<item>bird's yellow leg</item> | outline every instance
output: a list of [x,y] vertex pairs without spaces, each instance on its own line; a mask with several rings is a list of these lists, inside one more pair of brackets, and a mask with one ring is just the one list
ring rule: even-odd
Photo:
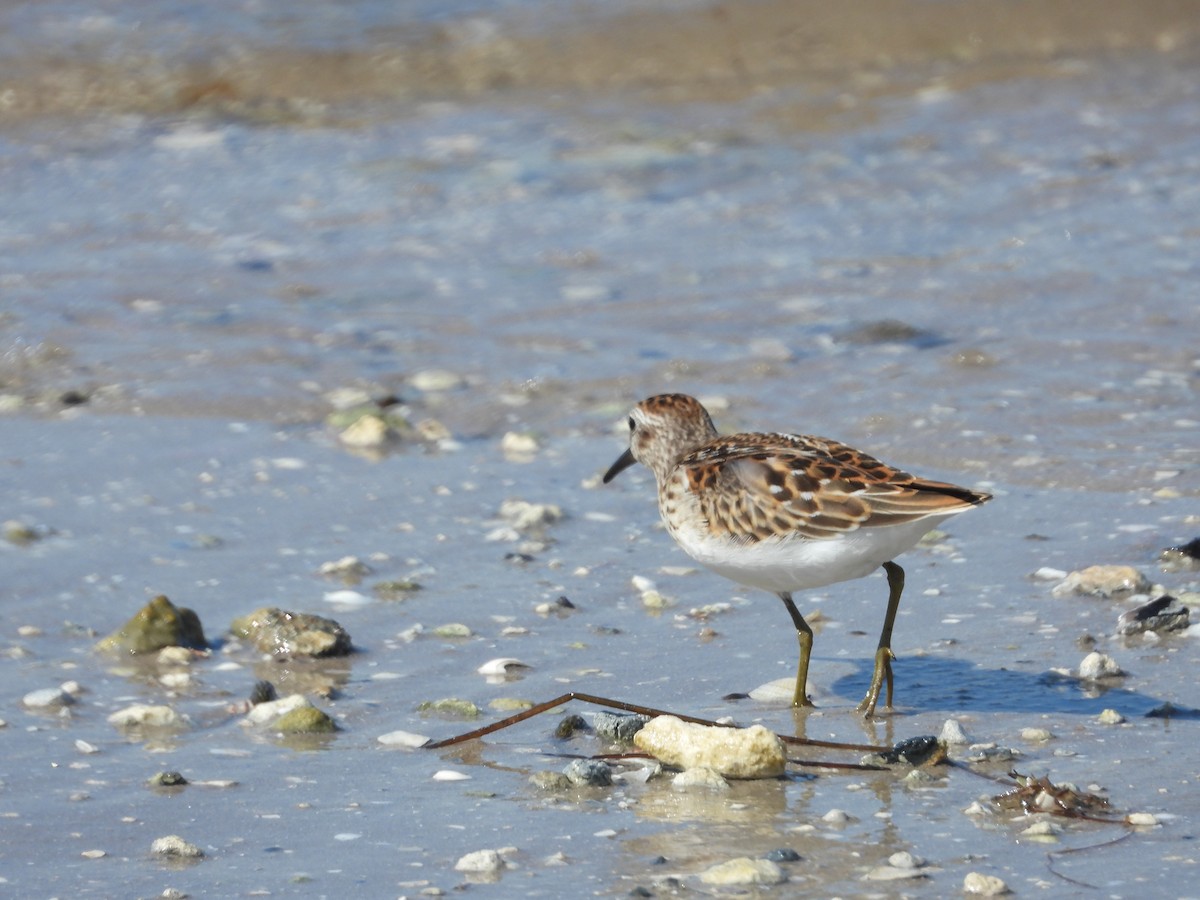
[[807,676],[813,638],[813,632],[793,602],[789,593],[779,593],[780,597],[792,618],[796,630],[800,653],[793,699],[792,703],[793,707],[809,707],[813,705],[809,699],[806,692]]
[[885,708],[891,708],[893,697],[893,673],[891,664],[894,654],[890,647],[894,623],[905,581],[904,569],[894,562],[883,563],[889,587],[889,599],[883,627],[876,652],[872,679],[867,694],[857,708],[865,717],[871,717],[874,713],[881,690],[885,681],[887,686]]

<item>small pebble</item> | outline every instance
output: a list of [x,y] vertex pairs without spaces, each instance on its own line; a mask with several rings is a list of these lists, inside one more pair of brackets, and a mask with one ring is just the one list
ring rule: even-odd
[[833,825],[844,825],[855,821],[853,817],[843,810],[835,808],[829,810],[821,817],[824,822]]
[[788,863],[800,861],[802,857],[798,852],[790,848],[784,847],[767,852],[764,858],[774,862]]
[[1072,572],[1050,592],[1055,596],[1084,595],[1109,597],[1115,594],[1146,592],[1151,586],[1147,578],[1132,566],[1099,565]]
[[134,704],[110,715],[107,720],[112,725],[122,728],[135,728],[139,727],[160,728],[170,728],[181,724],[181,717],[171,707],[160,705]]
[[486,849],[472,852],[463,856],[456,862],[455,867],[456,871],[475,873],[492,873],[497,872],[505,868],[505,863],[499,852],[493,849]]
[[461,387],[465,382],[461,375],[445,369],[426,369],[414,373],[409,379],[410,385],[418,391],[427,392],[436,392],[452,390]]
[[622,743],[627,743],[633,740],[634,736],[650,721],[650,717],[629,713],[618,713],[602,711],[596,713],[593,718],[592,725],[598,737],[611,742]]
[[740,857],[710,867],[700,874],[700,880],[705,884],[726,886],[755,884],[768,885],[780,884],[788,880],[787,876],[778,864],[769,860]]
[[529,783],[539,790],[550,792],[560,792],[569,788],[571,783],[567,776],[560,772],[544,771],[539,771],[530,776]]
[[241,724],[248,726],[267,725],[298,709],[313,706],[308,698],[301,694],[293,694],[281,699],[261,702],[251,707],[243,719]]
[[1094,650],[1087,655],[1079,665],[1078,674],[1079,678],[1085,680],[1094,680],[1123,677],[1127,674],[1120,667],[1112,657]]
[[423,735],[401,730],[397,730],[377,736],[377,741],[385,746],[400,747],[411,749],[416,749],[422,747],[430,741],[429,737]]
[[572,761],[564,768],[563,773],[572,784],[580,786],[604,787],[612,784],[612,767],[603,761],[586,759],[577,759]]
[[[1037,839],[1043,841],[1056,841],[1058,836],[1062,830],[1061,826],[1056,823],[1048,821],[1042,821],[1032,824],[1019,834],[1024,837]],[[1054,798],[1049,798],[1052,803]]]
[[202,858],[205,854],[201,848],[188,842],[176,835],[171,835],[155,839],[151,846],[151,853],[158,856],[194,859]]
[[926,862],[923,858],[914,855],[908,851],[899,851],[889,856],[888,861],[889,865],[899,869],[915,869],[924,866]]
[[499,509],[499,517],[519,532],[524,532],[557,522],[563,518],[563,511],[559,506],[552,504],[533,503],[521,500],[512,499],[503,501]]
[[1010,893],[1010,889],[1004,881],[996,876],[975,872],[970,872],[964,877],[963,888],[963,893],[984,896],[1000,896]]
[[196,652],[189,648],[180,646],[169,646],[161,649],[156,656],[156,662],[159,666],[168,667],[190,666],[196,657]]
[[439,770],[432,775],[432,780],[440,782],[447,782],[471,780],[471,775],[453,770]]
[[1031,574],[1035,580],[1050,581],[1060,581],[1066,578],[1068,574],[1065,570],[1058,569],[1050,567],[1041,567]]
[[58,709],[74,704],[74,698],[60,687],[35,690],[26,694],[22,699],[22,704],[29,709],[43,710]]
[[970,741],[960,721],[952,718],[945,720],[938,738],[941,742],[951,745],[958,745],[969,744]]
[[1126,720],[1124,716],[1114,709],[1106,708],[1098,715],[1096,720],[1099,724],[1112,725],[1123,724]]
[[730,790],[729,782],[712,768],[706,767],[689,768],[675,775],[672,781],[673,786],[680,789],[701,788],[717,791],[726,791]]
[[1159,824],[1158,818],[1153,813],[1138,812],[1128,814],[1126,818],[1127,823],[1134,826],[1147,827],[1153,827]]
[[99,859],[107,856],[106,851],[97,849],[83,851],[81,854],[82,857],[88,859]]
[[898,867],[890,865],[874,867],[864,875],[864,880],[873,881],[895,881],[913,879],[922,879],[928,876],[917,867]]
[[529,434],[514,432],[507,432],[501,440],[501,450],[507,460],[515,462],[527,462],[541,449],[539,443],[535,437]]
[[148,780],[147,784],[153,787],[175,787],[186,786],[188,783],[187,779],[180,773],[176,771],[165,771],[157,773]]
[[1022,740],[1033,743],[1037,743],[1046,742],[1052,740],[1055,736],[1048,729],[1033,727],[1023,728],[1020,734]]

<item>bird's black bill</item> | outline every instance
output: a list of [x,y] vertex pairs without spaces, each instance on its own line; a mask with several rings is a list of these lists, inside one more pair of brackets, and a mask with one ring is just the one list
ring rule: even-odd
[[636,460],[631,449],[627,449],[610,468],[603,477],[603,483],[607,484],[621,472],[627,468],[635,464]]

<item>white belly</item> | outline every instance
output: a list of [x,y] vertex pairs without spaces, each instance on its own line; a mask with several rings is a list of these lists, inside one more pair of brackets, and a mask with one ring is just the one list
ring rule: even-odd
[[754,543],[739,543],[718,539],[706,534],[680,533],[674,535],[680,545],[693,559],[723,576],[738,583],[777,593],[799,591],[862,577],[911,548],[937,523],[940,517],[931,517],[920,521],[891,526],[859,529],[840,537],[826,540],[806,540],[794,537],[768,539]]

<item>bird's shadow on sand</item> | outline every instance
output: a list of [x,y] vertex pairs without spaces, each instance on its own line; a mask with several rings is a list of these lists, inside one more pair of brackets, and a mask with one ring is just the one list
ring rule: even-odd
[[[895,700],[900,707],[921,710],[936,709],[954,712],[983,712],[1048,713],[1093,716],[1106,709],[1113,709],[1128,718],[1150,716],[1177,719],[1200,719],[1200,710],[1173,704],[1165,698],[1152,696],[1120,687],[1121,680],[1087,681],[1053,672],[1030,673],[1005,669],[981,668],[968,660],[940,657],[908,658],[894,662]],[[870,681],[871,669],[865,663],[858,671],[835,681],[831,688],[840,696],[853,697],[864,695]]]

